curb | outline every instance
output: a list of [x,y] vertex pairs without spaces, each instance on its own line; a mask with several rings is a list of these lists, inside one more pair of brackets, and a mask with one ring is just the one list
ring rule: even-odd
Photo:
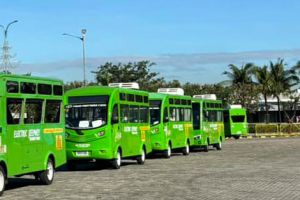
[[271,138],[283,138],[296,137],[300,137],[300,135],[298,132],[297,134],[295,133],[291,134],[259,134],[255,135],[241,136],[241,138],[246,139],[251,139],[258,138],[262,139]]

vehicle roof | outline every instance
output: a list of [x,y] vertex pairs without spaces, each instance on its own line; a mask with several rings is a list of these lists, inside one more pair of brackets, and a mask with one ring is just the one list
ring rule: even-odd
[[63,81],[58,79],[42,77],[30,76],[24,75],[8,74],[0,73],[0,80],[12,79],[16,79],[29,81],[33,82],[38,81],[46,81],[57,82],[61,84],[63,83]]
[[217,103],[222,103],[222,100],[218,100],[206,99],[192,98],[192,102],[202,102]]
[[176,95],[170,94],[160,93],[156,93],[152,92],[150,93],[149,94],[149,99],[163,99],[169,97],[167,98],[172,98],[187,99],[191,99],[191,97],[186,95]]
[[84,87],[73,89],[70,90],[65,93],[66,96],[73,96],[92,95],[99,95],[104,94],[108,95],[118,91],[119,92],[129,93],[133,94],[144,95],[148,95],[148,92],[139,90],[136,90],[124,88],[120,88],[104,86],[86,86],[88,87]]

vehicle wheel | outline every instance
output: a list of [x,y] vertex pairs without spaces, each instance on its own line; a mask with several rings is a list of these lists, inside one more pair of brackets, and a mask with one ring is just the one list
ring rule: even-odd
[[183,155],[189,155],[190,151],[189,143],[187,142],[186,146],[184,147],[182,151]]
[[46,170],[43,171],[39,173],[39,177],[41,182],[43,183],[41,184],[49,185],[53,182],[55,169],[54,168],[54,164],[52,160],[53,159],[49,159],[47,163],[47,167]]
[[168,146],[167,150],[164,151],[164,157],[169,159],[171,156],[172,151],[171,148],[170,144],[168,144]]
[[4,192],[7,179],[6,176],[6,174],[2,166],[0,166],[0,196],[2,196]]
[[217,150],[221,150],[222,148],[222,142],[220,140],[219,143],[218,142],[215,146]]
[[209,151],[209,147],[210,146],[207,145],[203,146],[203,150],[204,152],[208,152]]
[[120,169],[121,165],[121,152],[119,149],[117,153],[117,158],[112,161],[112,167],[115,169]]
[[240,137],[240,135],[236,135],[232,137],[235,139],[239,139]]
[[145,149],[143,147],[141,155],[137,157],[137,162],[138,164],[143,165],[145,163],[146,155]]

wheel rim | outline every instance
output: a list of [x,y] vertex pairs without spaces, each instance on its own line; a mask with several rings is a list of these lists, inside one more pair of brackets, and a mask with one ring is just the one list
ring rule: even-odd
[[171,155],[171,147],[169,145],[168,147],[167,154],[169,158]]
[[53,165],[51,161],[48,162],[47,171],[47,176],[48,180],[52,180],[53,178],[54,173],[54,169]]
[[189,145],[187,143],[186,148],[186,152],[188,155],[189,151]]
[[4,190],[5,180],[3,172],[1,170],[0,175],[0,191],[3,191]]
[[219,146],[220,150],[222,147],[222,142],[220,141]]
[[141,158],[143,159],[141,159],[143,163],[145,160],[145,152],[143,148]]
[[120,152],[118,152],[117,159],[117,165],[120,166],[121,164],[121,157]]

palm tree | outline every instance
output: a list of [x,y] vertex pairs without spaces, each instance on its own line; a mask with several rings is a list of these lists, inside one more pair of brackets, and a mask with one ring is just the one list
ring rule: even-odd
[[230,64],[229,67],[231,71],[226,71],[222,73],[227,76],[230,79],[225,81],[221,82],[221,84],[229,86],[232,86],[233,90],[235,91],[236,99],[243,107],[247,107],[246,106],[249,100],[249,98],[253,92],[253,84],[252,77],[254,73],[255,67],[255,65],[251,63],[247,63],[247,64],[241,66],[240,68],[233,64]]
[[255,65],[252,63],[248,63],[246,64],[241,66],[240,68],[233,64],[230,64],[229,67],[231,69],[231,73],[230,71],[227,71],[223,72],[223,74],[228,76],[229,80],[223,82],[223,83],[232,85],[239,84],[252,84],[252,76],[254,72],[255,68]]
[[286,70],[285,69],[286,64],[285,64],[283,59],[279,58],[276,63],[271,62],[270,60],[270,65],[271,85],[271,91],[272,95],[276,97],[277,101],[278,111],[278,121],[280,124],[281,120],[280,99],[280,94],[287,94],[292,92],[293,91],[293,87],[297,85],[299,82],[299,78],[296,73],[296,70],[293,68]]
[[256,67],[255,74],[255,76],[257,83],[258,84],[260,93],[263,95],[265,107],[266,114],[265,119],[266,123],[270,122],[269,121],[269,112],[268,114],[269,109],[267,99],[268,96],[272,95],[271,84],[271,75],[267,65],[266,67],[266,65],[262,67]]

